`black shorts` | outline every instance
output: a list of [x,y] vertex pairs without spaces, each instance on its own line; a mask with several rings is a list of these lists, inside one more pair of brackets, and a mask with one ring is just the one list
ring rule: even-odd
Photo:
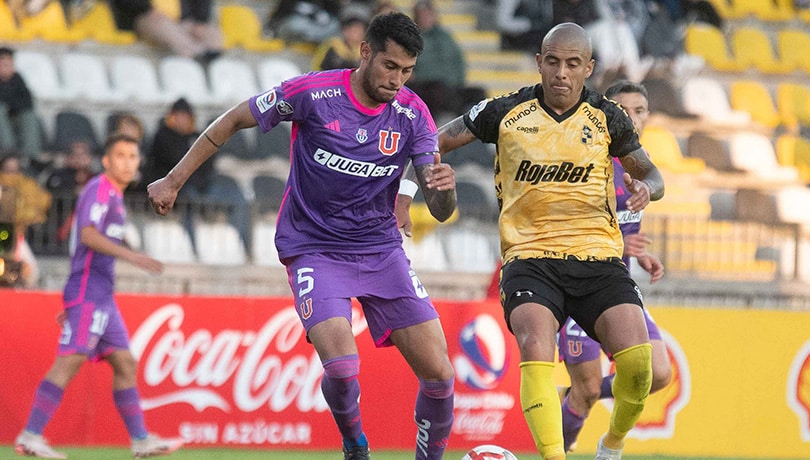
[[537,303],[547,307],[555,316],[561,328],[567,316],[573,318],[589,336],[598,340],[594,330],[594,325],[598,317],[608,308],[625,303],[638,305],[643,308],[643,301],[640,289],[630,276],[628,270],[620,258],[604,261],[582,261],[574,258],[562,259],[534,258],[513,260],[502,267],[500,286],[501,300],[507,325],[511,331],[509,319],[511,312],[517,307],[525,303]]

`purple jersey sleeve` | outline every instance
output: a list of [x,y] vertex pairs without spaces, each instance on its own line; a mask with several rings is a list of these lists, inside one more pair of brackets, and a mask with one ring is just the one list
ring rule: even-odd
[[[614,173],[614,182],[616,193],[616,200],[617,204],[616,209],[617,215],[617,219],[620,225],[620,230],[623,236],[640,233],[643,210],[634,212],[627,209],[627,201],[631,195],[630,191],[626,189],[626,186],[623,179],[623,175],[625,171],[619,159],[614,157],[613,159]],[[625,264],[629,267],[630,262],[629,257],[623,257]]]
[[360,104],[351,90],[351,69],[309,73],[291,79],[249,100],[250,110],[264,133],[283,121],[291,122],[291,166],[277,223],[276,243],[281,259],[305,253],[322,252],[376,253],[402,245],[393,210],[400,178],[408,161],[418,165],[433,161],[433,153],[438,151],[437,128],[423,101],[409,89],[403,88],[393,100],[374,109],[367,108]]
[[80,195],[75,210],[70,242],[71,256],[71,271],[64,290],[64,299],[67,307],[90,300],[97,302],[112,298],[114,285],[114,257],[99,253],[81,243],[81,230],[86,227],[93,227],[116,244],[121,244],[124,234],[124,226],[126,217],[122,193],[114,187],[103,173],[90,180]]

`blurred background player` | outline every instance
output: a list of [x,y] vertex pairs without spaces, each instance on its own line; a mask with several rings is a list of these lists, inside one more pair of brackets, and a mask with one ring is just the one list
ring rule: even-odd
[[129,335],[114,298],[114,263],[117,258],[125,260],[146,271],[157,274],[163,272],[163,263],[130,249],[123,242],[126,215],[123,200],[123,191],[136,175],[140,159],[137,140],[123,135],[114,135],[107,140],[102,161],[104,172],[91,179],[77,201],[71,245],[71,271],[63,292],[65,310],[59,315],[62,329],[57,356],[52,366],[37,388],[29,418],[24,429],[15,441],[16,454],[47,458],[67,458],[64,454],[54,451],[42,436],[43,431],[62,401],[64,390],[86,361],[106,360],[113,369],[113,400],[130,436],[132,455],[137,458],[169,454],[182,446],[182,439],[164,439],[147,432],[139,394],[136,386],[137,362],[129,349]]
[[361,47],[359,68],[307,73],[242,102],[221,115],[197,139],[182,159],[165,177],[147,186],[154,210],[163,216],[171,210],[181,188],[192,174],[239,130],[258,126],[266,133],[283,121],[291,121],[296,135],[290,156],[292,163],[278,217],[275,241],[280,260],[286,267],[297,313],[324,367],[321,388],[343,439],[344,460],[359,460],[371,458],[360,412],[359,355],[352,329],[352,298],[359,299],[373,340],[377,347],[396,346],[420,382],[413,415],[417,427],[416,460],[441,460],[453,425],[453,369],[438,314],[407,259],[393,210],[403,168],[411,162],[415,167],[429,210],[439,221],[446,221],[455,209],[455,186],[452,174],[447,183],[433,183],[433,173],[453,169],[439,162],[436,125],[423,101],[405,86],[423,46],[418,26],[405,14],[393,13],[372,18]]
[[41,154],[42,148],[42,138],[37,117],[34,108],[32,95],[20,74],[16,71],[14,61],[14,50],[1,45],[0,50],[0,151],[8,151],[15,150],[23,155],[23,169],[27,169],[30,160],[37,158]]
[[[564,444],[566,451],[573,450],[578,435],[593,405],[600,399],[613,398],[613,382],[615,373],[603,377],[600,356],[601,345],[593,339],[572,319],[568,318],[559,333],[559,348],[560,358],[565,364],[571,379],[571,387],[559,389],[563,398],[562,408]],[[629,271],[632,257],[649,274],[652,284],[664,275],[664,266],[657,256],[647,252],[646,247],[650,242],[649,238],[641,232],[642,211],[633,212],[627,209],[627,200],[630,196],[622,178],[625,171],[620,162],[614,158],[613,163],[617,205],[616,210],[624,242],[623,260]],[[643,133],[649,115],[647,91],[643,86],[629,81],[619,81],[606,89],[605,96],[618,102],[630,116],[639,135]],[[650,342],[652,346],[652,367],[653,377],[650,393],[663,389],[670,381],[672,374],[670,361],[665,343],[658,328],[647,309],[644,311]]]

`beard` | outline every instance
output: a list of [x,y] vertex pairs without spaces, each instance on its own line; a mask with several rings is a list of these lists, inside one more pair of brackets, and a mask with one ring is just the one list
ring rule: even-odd
[[366,69],[364,73],[360,75],[363,89],[367,96],[377,103],[384,104],[389,102],[395,98],[396,93],[390,96],[380,91],[372,82],[370,70]]

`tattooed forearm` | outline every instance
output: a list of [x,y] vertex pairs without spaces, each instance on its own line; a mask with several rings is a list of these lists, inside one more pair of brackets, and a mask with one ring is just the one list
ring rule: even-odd
[[426,186],[426,178],[430,171],[430,164],[425,164],[415,167],[416,175],[422,192],[431,215],[439,221],[443,222],[450,218],[456,207],[456,194],[455,189],[440,191]]
[[650,200],[654,201],[662,198],[664,194],[664,182],[660,172],[650,159],[643,149],[638,149],[620,159],[622,165],[625,169],[634,179],[641,180],[648,184],[651,187]]
[[464,122],[463,117],[457,117],[457,118],[445,124],[438,130],[439,140],[439,150],[442,155],[469,143],[476,139],[475,135],[468,129]]

